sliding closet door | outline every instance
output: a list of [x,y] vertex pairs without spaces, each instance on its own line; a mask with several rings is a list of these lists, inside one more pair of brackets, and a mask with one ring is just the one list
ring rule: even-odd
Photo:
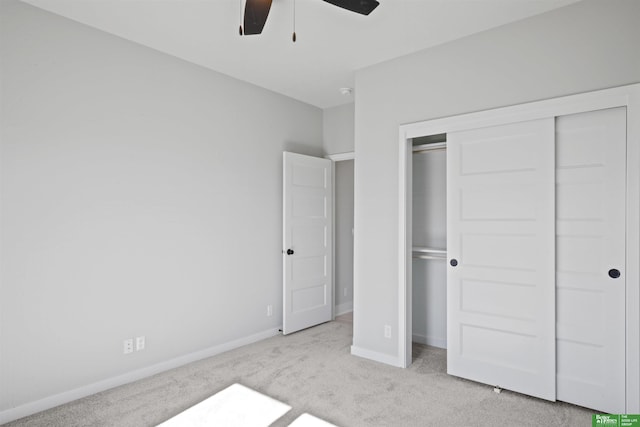
[[448,374],[555,401],[555,295],[554,118],[546,119],[451,133],[447,137],[447,195],[448,223],[447,227],[448,277]]
[[557,237],[557,399],[610,413],[625,413],[625,254],[626,108],[610,109],[559,117],[556,124]]

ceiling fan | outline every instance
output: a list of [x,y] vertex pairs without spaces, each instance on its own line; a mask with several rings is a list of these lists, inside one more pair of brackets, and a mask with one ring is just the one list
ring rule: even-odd
[[[239,29],[240,35],[246,35],[261,34],[267,19],[272,2],[272,0],[246,0],[244,15],[244,22]],[[364,15],[369,15],[380,3],[375,0],[322,0],[338,7],[357,13]],[[293,41],[295,42],[296,37],[294,30],[293,37]]]

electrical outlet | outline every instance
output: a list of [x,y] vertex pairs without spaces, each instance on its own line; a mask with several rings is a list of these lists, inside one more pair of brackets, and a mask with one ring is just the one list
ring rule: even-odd
[[272,316],[273,314],[273,309],[272,305],[267,305],[267,316]]
[[136,337],[136,351],[144,350],[145,346],[145,336],[138,336],[140,337]]
[[385,325],[384,328],[384,337],[388,339],[391,338],[391,326],[389,325]]
[[134,351],[133,346],[133,338],[128,338],[130,339],[125,339],[123,343],[123,354],[129,354],[133,352]]
[[343,291],[344,297],[347,297],[348,291],[346,287],[345,287]]

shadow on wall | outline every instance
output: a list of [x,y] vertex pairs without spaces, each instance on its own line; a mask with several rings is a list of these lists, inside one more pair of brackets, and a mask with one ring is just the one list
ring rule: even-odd
[[322,150],[316,147],[311,147],[302,143],[295,142],[291,141],[285,141],[284,146],[284,151],[311,156],[319,157],[323,157]]

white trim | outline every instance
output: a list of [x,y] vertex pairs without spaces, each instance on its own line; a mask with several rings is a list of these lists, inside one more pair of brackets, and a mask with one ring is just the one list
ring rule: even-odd
[[119,386],[126,384],[200,360],[256,342],[275,336],[280,334],[281,327],[270,329],[238,339],[172,359],[120,375],[89,384],[53,395],[0,412],[0,425],[5,423],[85,397]]
[[411,322],[410,301],[412,284],[408,262],[411,256],[411,247],[406,244],[411,239],[410,200],[411,179],[409,173],[411,165],[407,160],[412,138],[510,123],[579,113],[617,107],[627,107],[627,185],[626,302],[626,413],[640,413],[640,220],[640,125],[640,83],[624,86],[523,104],[410,124],[400,125],[399,130],[400,185],[399,192],[399,282],[398,286],[399,304],[399,353],[405,357],[411,354],[411,340],[407,334]]
[[378,362],[397,367],[403,367],[403,361],[397,357],[382,353],[370,350],[355,346],[351,346],[351,353],[352,355],[372,360]]
[[336,304],[337,293],[336,270],[337,263],[336,262],[336,212],[336,169],[335,164],[336,160],[332,160],[331,166],[332,184],[331,192],[332,204],[332,220],[331,218],[332,228],[331,232],[332,234],[332,269],[331,273],[333,290],[332,291],[332,316],[331,318],[333,321],[338,314]]
[[548,117],[564,115],[628,105],[630,96],[633,92],[637,92],[639,84],[610,89],[522,104],[438,119],[402,125],[399,127],[406,132],[406,139],[410,138],[493,126],[522,121],[534,120]]
[[336,306],[335,309],[335,316],[339,316],[353,311],[353,301],[351,301]]
[[626,226],[627,230],[626,261],[626,371],[627,384],[626,395],[627,402],[626,407],[627,413],[640,414],[640,264],[640,132],[640,85],[634,85],[630,91],[629,101],[627,107],[627,209]]
[[411,346],[412,330],[412,235],[411,231],[412,217],[412,181],[411,177],[412,171],[412,151],[411,142],[402,126],[400,132],[400,140],[404,142],[400,146],[399,163],[400,161],[399,194],[400,209],[399,216],[399,279],[400,283],[398,300],[399,306],[398,333],[398,348],[399,358],[402,362],[401,367],[406,368],[412,364],[412,350]]
[[419,334],[414,333],[412,337],[412,341],[416,343],[427,345],[444,349],[448,348],[447,347],[447,341],[445,337],[445,339]]
[[332,154],[325,155],[325,158],[329,159],[335,162],[337,161],[354,160],[355,160],[355,152],[351,151],[353,152],[348,152]]

